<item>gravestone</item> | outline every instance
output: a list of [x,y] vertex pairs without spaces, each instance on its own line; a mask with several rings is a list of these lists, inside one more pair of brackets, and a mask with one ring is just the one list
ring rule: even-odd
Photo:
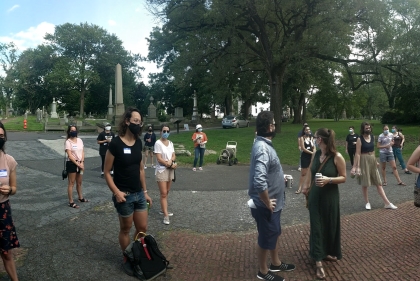
[[36,114],[37,118],[37,122],[41,122],[42,118],[42,111],[38,108],[37,107]]
[[199,118],[198,115],[197,98],[196,90],[194,90],[194,96],[193,94],[194,103],[193,107],[192,122],[194,123],[198,123]]
[[121,116],[124,114],[125,108],[123,101],[123,96],[122,77],[122,72],[121,65],[117,63],[116,67],[115,82],[115,115],[117,116]]
[[152,125],[154,128],[158,126],[160,123],[157,117],[156,110],[156,106],[154,106],[153,102],[154,98],[151,96],[149,100],[150,100],[150,104],[148,107],[148,115],[146,119],[148,124]]
[[51,108],[51,118],[53,119],[57,119],[58,117],[58,115],[56,111],[56,102],[54,97],[53,100]]

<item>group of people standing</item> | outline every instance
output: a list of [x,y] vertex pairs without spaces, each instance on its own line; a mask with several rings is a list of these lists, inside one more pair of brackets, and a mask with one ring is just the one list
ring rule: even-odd
[[[326,275],[323,265],[323,261],[336,262],[342,258],[341,243],[340,209],[339,184],[346,182],[347,176],[345,159],[337,150],[334,130],[321,128],[312,133],[309,126],[306,122],[298,138],[301,176],[297,193],[302,193],[306,196],[310,219],[309,253],[311,258],[315,261],[315,272],[317,279],[325,279]],[[258,237],[256,249],[259,265],[258,278],[264,280],[280,281],[285,279],[273,273],[280,271],[290,271],[295,269],[295,265],[283,263],[278,256],[279,250],[277,240],[281,234],[280,215],[284,205],[284,191],[285,187],[284,174],[278,157],[273,147],[272,140],[275,136],[275,123],[273,114],[269,111],[258,114],[256,122],[257,135],[252,148],[250,173],[248,193],[251,199],[249,203],[252,215],[257,223]],[[353,125],[349,129],[349,133],[346,139],[346,151],[349,155],[352,167],[350,172],[353,178],[357,176],[357,183],[361,185],[366,209],[370,210],[371,206],[368,199],[367,187],[374,185],[384,202],[384,209],[398,209],[388,199],[383,188],[387,183],[385,172],[387,162],[389,162],[397,181],[398,185],[405,186],[398,174],[395,162],[395,158],[399,159],[401,166],[407,174],[412,173],[407,169],[401,155],[401,150],[404,143],[404,137],[397,127],[393,125],[391,133],[386,124],[376,143],[370,123],[363,122],[360,127],[360,133],[356,134]],[[410,169],[419,172],[420,168],[412,168],[420,157],[420,145],[408,162]],[[375,156],[375,145],[379,149],[383,183],[378,170],[379,165]],[[267,267],[267,257],[269,253],[271,258],[271,265]]]

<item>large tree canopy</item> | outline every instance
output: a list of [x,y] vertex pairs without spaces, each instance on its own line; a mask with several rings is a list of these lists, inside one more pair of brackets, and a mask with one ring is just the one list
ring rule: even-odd
[[[336,103],[334,115],[338,120],[343,110],[355,108],[352,96],[356,90],[360,90],[369,83],[380,83],[388,98],[391,109],[396,97],[398,85],[405,79],[413,79],[418,73],[418,66],[413,67],[412,59],[419,63],[418,51],[412,47],[420,39],[417,26],[419,22],[418,4],[414,1],[393,0],[379,1],[351,0],[312,0],[308,1],[272,0],[233,0],[229,1],[219,0],[148,0],[150,9],[162,20],[163,26],[151,32],[149,59],[160,63],[168,72],[177,85],[188,85],[202,73],[207,73],[198,80],[203,81],[208,77],[224,77],[226,81],[234,81],[238,74],[244,71],[252,70],[256,80],[260,80],[269,88],[271,109],[274,113],[276,122],[280,124],[284,98],[294,109],[296,122],[300,122],[301,107],[305,105],[309,89],[319,88],[319,95],[334,92],[334,97],[340,97],[340,103]],[[225,83],[216,79],[218,87],[223,85],[229,90],[238,83]],[[338,72],[347,77],[342,79],[330,79]],[[318,70],[323,67],[322,73],[331,75],[319,75],[309,72]],[[225,89],[225,96],[230,94]]]

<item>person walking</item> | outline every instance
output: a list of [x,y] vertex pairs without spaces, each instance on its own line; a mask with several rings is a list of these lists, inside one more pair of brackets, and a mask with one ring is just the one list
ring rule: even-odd
[[378,138],[377,146],[379,149],[380,160],[381,164],[381,168],[383,179],[383,186],[387,186],[386,171],[386,163],[389,162],[394,176],[397,180],[398,185],[404,186],[406,185],[400,178],[399,174],[397,170],[394,156],[392,147],[394,143],[394,138],[393,134],[390,134],[388,125],[383,125],[383,133],[380,134]]
[[160,198],[161,210],[159,214],[164,216],[163,221],[164,224],[169,225],[170,223],[169,217],[174,215],[172,214],[174,213],[168,212],[168,197],[172,182],[174,179],[175,174],[175,170],[177,166],[176,161],[176,157],[174,147],[172,142],[168,139],[170,135],[170,131],[169,127],[164,125],[161,129],[160,139],[156,141],[154,151],[157,161],[155,171],[155,177],[159,188],[160,194]]
[[346,148],[346,152],[349,156],[350,158],[351,166],[353,166],[354,162],[354,157],[356,149],[356,144],[358,136],[354,131],[354,126],[350,126],[349,129],[349,133],[346,138],[346,142],[345,146]]
[[69,202],[68,206],[72,208],[79,208],[79,206],[74,203],[73,196],[73,186],[76,181],[76,188],[78,195],[78,202],[89,202],[89,199],[84,198],[82,190],[82,184],[84,169],[84,145],[82,140],[77,137],[78,133],[76,125],[69,125],[67,131],[67,138],[65,142],[65,150],[67,154],[66,164],[66,168],[68,175],[68,196]]
[[[256,123],[257,137],[252,147],[249,182],[248,194],[251,198],[249,202],[251,213],[256,222],[258,233],[258,238],[256,248],[259,270],[257,276],[259,279],[272,281],[282,281],[286,279],[272,273],[282,271],[291,271],[295,269],[295,265],[285,263],[279,258],[280,244],[278,241],[281,234],[280,216],[285,202],[285,188],[284,175],[280,161],[274,148],[271,140],[275,137],[275,128],[274,113],[267,111],[262,111],[257,116]],[[267,265],[267,255],[270,254],[271,259],[271,263],[269,267]]]
[[[109,188],[112,193],[112,199],[115,208],[118,214],[120,230],[118,238],[121,249],[123,253],[129,244],[131,240],[129,236],[133,223],[135,228],[134,238],[140,232],[147,233],[148,213],[147,201],[152,207],[152,201],[147,192],[143,161],[142,160],[142,142],[140,138],[142,126],[142,118],[139,110],[135,108],[128,108],[123,114],[118,127],[118,135],[109,143],[109,147],[105,157],[105,164],[104,169],[105,179]],[[134,276],[133,266],[128,258],[123,254],[123,270],[130,276]],[[111,176],[110,172],[114,166],[114,177]]]
[[[322,262],[324,260],[336,262],[342,258],[341,247],[340,205],[339,204],[340,200],[338,184],[346,182],[346,165],[343,156],[336,150],[335,141],[335,131],[324,128],[316,130],[315,137],[319,149],[315,154],[306,178],[302,192],[308,199],[308,207],[310,218],[310,226],[309,251],[310,257],[314,259],[316,264],[316,275],[318,279],[325,279],[326,275]],[[322,177],[315,179],[316,173],[321,173]]]
[[[99,134],[97,138],[97,142],[100,146],[99,149],[99,153],[101,157],[101,178],[105,177],[104,176],[104,165],[106,152],[108,148],[108,145],[115,136],[115,135],[111,130],[111,124],[107,123],[104,128],[104,130],[100,133]],[[111,176],[113,173],[113,171],[111,171]]]
[[397,209],[397,207],[391,203],[388,199],[382,186],[382,182],[379,173],[378,168],[379,164],[376,159],[374,149],[375,141],[371,126],[368,122],[362,122],[361,125],[359,138],[357,139],[356,146],[356,152],[353,166],[351,170],[351,175],[357,175],[358,184],[362,186],[362,191],[365,202],[365,208],[370,211],[371,205],[368,199],[368,186],[375,185],[379,194],[384,202],[384,208],[389,209]]
[[313,137],[309,126],[305,126],[302,131],[302,135],[300,139],[300,145],[302,150],[301,157],[301,174],[299,182],[299,187],[297,191],[294,193],[298,194],[301,193],[301,189],[308,170],[308,168],[311,162],[312,156],[314,154],[315,150],[315,145]]
[[144,138],[145,145],[144,148],[145,155],[144,168],[147,169],[147,162],[148,156],[150,156],[151,162],[151,168],[155,168],[154,161],[154,156],[153,154],[154,146],[156,142],[156,136],[151,125],[148,128],[148,132],[145,133]]
[[202,165],[203,165],[203,161],[207,140],[208,142],[207,135],[203,132],[202,131],[202,125],[197,123],[196,128],[196,132],[192,134],[192,139],[194,143],[194,154],[195,154],[193,167],[193,171],[196,171],[196,167],[198,159],[199,157],[200,159],[199,166],[199,170],[203,170]]
[[0,221],[1,242],[0,244],[1,256],[5,270],[12,281],[17,281],[18,277],[12,249],[20,247],[20,244],[17,235],[16,230],[12,216],[11,204],[9,199],[11,195],[15,195],[17,191],[17,172],[16,174],[17,163],[13,157],[5,152],[5,144],[7,141],[7,134],[3,123],[0,122],[0,174],[1,172],[0,181],[0,200],[1,206],[0,211],[1,223]]
[[402,169],[404,170],[405,174],[411,174],[411,173],[407,168],[404,161],[402,154],[402,149],[404,145],[405,139],[405,138],[400,129],[395,125],[393,125],[391,131],[393,135],[393,142],[392,149],[394,157],[394,159],[398,159],[399,162]]

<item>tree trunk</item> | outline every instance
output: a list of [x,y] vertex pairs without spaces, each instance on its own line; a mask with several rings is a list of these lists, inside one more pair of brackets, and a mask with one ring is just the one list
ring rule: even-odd
[[277,75],[276,73],[271,73],[270,78],[270,86],[271,84],[270,93],[270,109],[274,114],[274,120],[276,124],[276,132],[280,133],[281,132],[282,112],[282,90],[283,86],[282,86],[284,74],[284,70]]

